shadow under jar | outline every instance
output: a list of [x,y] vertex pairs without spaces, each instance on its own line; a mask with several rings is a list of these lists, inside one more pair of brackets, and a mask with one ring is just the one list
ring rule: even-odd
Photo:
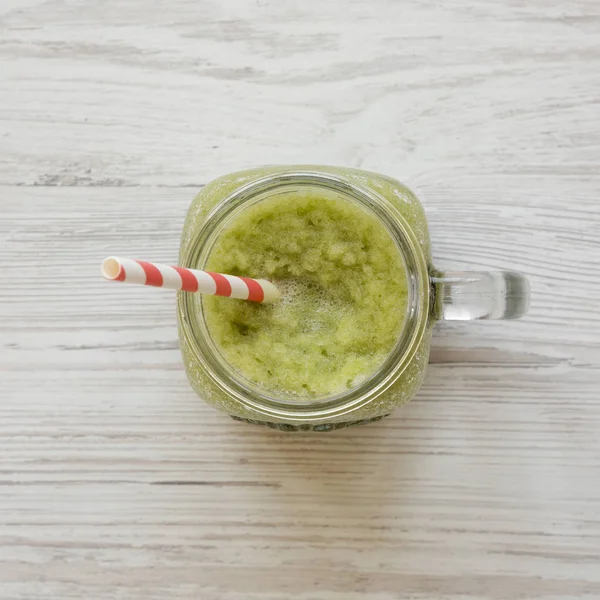
[[[222,235],[251,209],[267,202],[276,207],[277,203],[310,197],[363,211],[365,220],[375,221],[397,250],[401,266],[396,270],[406,293],[402,300],[402,320],[389,351],[372,372],[348,382],[348,387],[321,394],[288,393],[255,380],[233,365],[216,342],[207,323],[207,299],[199,294],[178,292],[178,317],[180,345],[187,375],[193,388],[203,399],[239,420],[264,425],[285,431],[311,430],[324,431],[377,421],[413,397],[423,381],[429,356],[432,326],[438,320],[504,319],[522,317],[528,309],[529,287],[526,277],[513,272],[439,272],[432,266],[429,234],[425,214],[417,197],[399,181],[382,175],[353,169],[313,166],[273,166],[238,172],[219,178],[203,188],[189,208],[181,239],[179,265],[190,268],[206,269]],[[269,278],[267,273],[250,272],[233,274]],[[222,298],[223,302],[246,302]]]

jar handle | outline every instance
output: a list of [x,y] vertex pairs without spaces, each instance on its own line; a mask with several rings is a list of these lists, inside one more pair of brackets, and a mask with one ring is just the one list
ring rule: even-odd
[[431,273],[430,279],[434,293],[433,309],[435,318],[443,320],[506,319],[514,319],[522,317],[527,313],[529,306],[530,288],[528,279],[520,273],[503,271],[495,272],[479,272],[447,271]]

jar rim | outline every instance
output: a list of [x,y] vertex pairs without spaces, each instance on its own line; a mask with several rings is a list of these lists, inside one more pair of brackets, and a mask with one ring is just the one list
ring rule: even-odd
[[178,292],[179,320],[185,340],[196,361],[219,389],[253,414],[265,419],[301,423],[308,423],[343,418],[374,401],[400,377],[413,358],[426,331],[430,305],[429,282],[426,258],[411,228],[397,209],[381,195],[371,188],[347,179],[342,175],[307,169],[295,168],[290,170],[269,174],[242,185],[219,201],[207,215],[201,228],[191,241],[181,259],[181,265],[190,268],[202,268],[225,221],[233,214],[246,208],[254,202],[261,202],[263,194],[285,192],[285,188],[304,186],[321,187],[345,196],[359,204],[377,218],[386,228],[398,246],[406,267],[409,296],[405,320],[396,344],[384,361],[369,377],[354,387],[330,396],[319,398],[294,398],[293,402],[285,401],[242,377],[227,363],[210,338],[203,316],[198,317],[197,303],[193,301],[194,293]]

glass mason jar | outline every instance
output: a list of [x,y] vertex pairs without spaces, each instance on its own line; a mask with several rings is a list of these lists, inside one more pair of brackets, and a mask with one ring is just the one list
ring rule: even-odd
[[432,265],[427,219],[419,200],[405,185],[384,175],[347,168],[311,166],[269,166],[226,175],[205,186],[190,205],[181,239],[179,265],[203,270],[216,239],[230,221],[243,210],[257,202],[287,192],[317,191],[358,204],[376,217],[392,236],[404,260],[408,279],[408,301],[406,318],[394,348],[375,373],[351,389],[324,398],[286,398],[260,387],[246,379],[228,364],[211,339],[203,314],[200,294],[178,293],[178,317],[180,345],[187,375],[194,390],[206,401],[237,419],[286,431],[306,430],[327,431],[351,425],[373,422],[387,415],[396,407],[410,401],[423,381],[429,356],[432,326],[438,320],[507,319],[523,316],[528,308],[529,288],[527,279],[516,272],[439,272]]

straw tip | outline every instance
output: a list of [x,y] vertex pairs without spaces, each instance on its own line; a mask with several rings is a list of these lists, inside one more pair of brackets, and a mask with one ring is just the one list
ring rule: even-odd
[[265,280],[259,280],[260,283],[263,289],[264,295],[262,302],[264,304],[273,303],[281,299],[281,292],[274,284],[269,281]]
[[116,257],[108,257],[103,260],[101,267],[101,273],[103,277],[109,280],[114,280],[118,278],[122,268],[120,260]]

